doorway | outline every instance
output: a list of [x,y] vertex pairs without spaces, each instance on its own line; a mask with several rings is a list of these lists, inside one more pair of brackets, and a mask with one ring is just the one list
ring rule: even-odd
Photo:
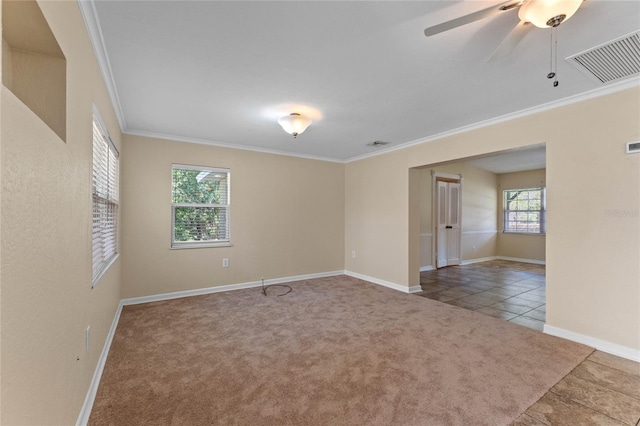
[[[441,268],[445,265],[464,265],[498,259],[537,264],[545,264],[545,234],[530,234],[504,232],[504,190],[546,187],[546,151],[544,143],[530,146],[439,163],[430,164],[410,169],[410,255],[411,263],[409,267],[412,280],[419,282],[419,273]],[[460,182],[459,216],[446,218],[448,212],[438,210],[438,180],[453,183]],[[438,246],[445,247],[449,241],[456,242],[461,243],[449,245],[444,253]],[[459,224],[459,230],[447,231],[454,228],[454,224]],[[439,191],[446,193],[450,191],[450,187]],[[449,209],[449,216],[457,211]]]

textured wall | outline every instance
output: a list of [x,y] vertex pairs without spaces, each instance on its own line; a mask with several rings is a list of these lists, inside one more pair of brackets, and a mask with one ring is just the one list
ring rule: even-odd
[[[638,87],[414,146],[347,164],[345,189],[346,199],[345,269],[408,286],[419,283],[418,267],[412,267],[419,259],[419,239],[411,236],[420,234],[419,203],[410,202],[409,196],[419,184],[419,176],[408,173],[408,169],[545,142],[547,149],[548,225],[547,242],[547,324],[640,351],[640,271],[637,261],[640,251],[640,222],[636,214],[640,205],[640,156],[624,154],[625,142],[640,139],[640,90]],[[385,171],[383,190],[387,202],[380,203],[376,174]],[[349,255],[351,248],[366,247],[366,255],[352,261]]]
[[[125,183],[122,190],[123,216],[123,297],[127,298],[231,284],[315,273],[343,270],[344,224],[344,164],[335,163],[186,143],[125,135],[122,172]],[[171,233],[171,163],[228,168],[231,172],[230,217],[231,247],[184,249],[170,249]],[[222,268],[222,258],[229,258],[229,268]]]
[[[40,7],[67,59],[67,88],[66,143],[10,91],[3,85],[0,95],[1,184],[1,226],[0,259],[2,276],[1,323],[1,423],[26,425],[74,424],[79,413],[120,298],[120,261],[116,262],[93,290],[91,286],[92,264],[91,238],[92,102],[97,105],[116,145],[120,143],[119,130],[76,2],[41,2]],[[92,330],[92,346],[85,352],[85,331],[88,325]]]

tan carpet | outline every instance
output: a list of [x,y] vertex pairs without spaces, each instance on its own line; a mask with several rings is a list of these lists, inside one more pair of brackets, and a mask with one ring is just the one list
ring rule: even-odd
[[293,292],[283,297],[263,296],[258,288],[124,307],[108,358],[89,424],[136,425],[150,424],[197,425],[492,425],[509,424],[592,352],[590,348],[460,308],[391,290],[349,277],[341,276],[293,283]]

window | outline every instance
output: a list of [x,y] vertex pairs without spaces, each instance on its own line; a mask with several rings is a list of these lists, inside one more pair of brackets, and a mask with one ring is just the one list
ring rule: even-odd
[[519,233],[542,234],[546,233],[546,211],[545,188],[529,188],[527,189],[512,189],[503,191],[504,207],[504,233]]
[[119,177],[118,152],[105,129],[96,111],[93,118],[93,176],[92,180],[93,228],[93,273],[92,283],[95,284],[117,257],[118,202]]
[[172,248],[184,248],[226,246],[230,246],[229,227],[229,215],[230,173],[229,169],[214,168],[195,166],[177,165],[173,164],[172,172]]

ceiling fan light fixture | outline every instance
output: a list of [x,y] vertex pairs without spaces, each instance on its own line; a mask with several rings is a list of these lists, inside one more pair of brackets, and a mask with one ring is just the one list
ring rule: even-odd
[[554,27],[567,20],[578,10],[583,0],[526,0],[519,9],[518,14],[519,18],[523,21],[530,22],[537,27],[542,28],[547,28]]
[[284,116],[279,119],[278,118],[278,122],[287,133],[292,134],[296,138],[299,134],[303,133],[312,122],[312,120],[297,113],[291,113],[290,115]]

